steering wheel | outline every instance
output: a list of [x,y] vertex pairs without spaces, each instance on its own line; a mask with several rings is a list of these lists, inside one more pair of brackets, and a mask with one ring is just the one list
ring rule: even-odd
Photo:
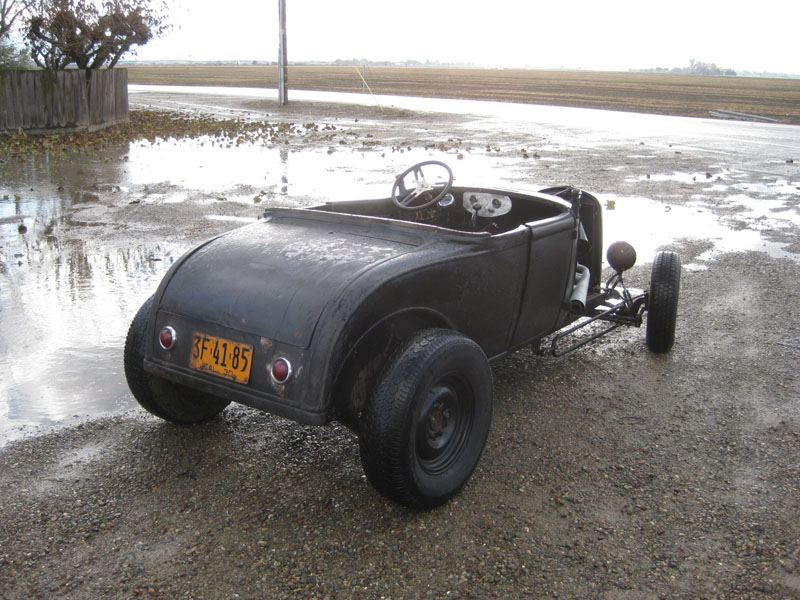
[[[392,189],[392,202],[399,208],[403,210],[414,211],[425,209],[436,203],[448,193],[453,183],[453,174],[451,170],[445,163],[434,160],[419,162],[397,176]],[[430,184],[423,173],[423,166],[430,174],[431,170],[437,171],[444,170],[447,175],[447,182],[438,181]],[[406,186],[406,179],[412,172],[414,177],[413,186]],[[436,189],[441,185],[441,190],[436,194]]]

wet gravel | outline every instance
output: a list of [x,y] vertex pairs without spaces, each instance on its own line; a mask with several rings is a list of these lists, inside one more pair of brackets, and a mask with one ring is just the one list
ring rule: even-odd
[[[16,441],[0,447],[0,598],[623,598],[800,598],[800,319],[797,312],[800,262],[756,252],[723,254],[683,272],[676,346],[666,357],[648,353],[642,330],[632,329],[558,360],[522,351],[494,365],[495,401],[493,425],[484,455],[469,485],[449,504],[428,512],[413,512],[384,499],[364,480],[355,436],[342,426],[308,427],[235,405],[211,422],[191,427],[171,426],[137,409]],[[612,175],[586,158],[581,176],[600,187],[613,187]],[[671,246],[688,264],[704,254],[707,243],[680,241]],[[646,286],[650,266],[635,266],[628,278],[633,285]],[[131,205],[113,213],[116,220],[145,208]],[[675,186],[666,183],[659,193],[669,198]]]

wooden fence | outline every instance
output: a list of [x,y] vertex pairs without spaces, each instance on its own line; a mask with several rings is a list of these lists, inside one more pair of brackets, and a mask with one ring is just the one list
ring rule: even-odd
[[127,69],[116,68],[109,70],[66,70],[58,71],[36,70],[0,70],[0,131],[16,131],[21,129],[27,133],[37,133],[83,131],[93,131],[114,124],[128,121]]

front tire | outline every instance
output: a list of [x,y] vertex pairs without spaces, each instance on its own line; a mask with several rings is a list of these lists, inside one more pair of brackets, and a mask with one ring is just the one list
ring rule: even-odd
[[652,352],[661,353],[668,353],[674,345],[681,272],[681,262],[677,252],[663,251],[657,254],[653,263],[648,300],[648,310],[646,332],[646,342],[648,347]]
[[146,328],[153,300],[152,295],[140,308],[132,322],[127,335],[124,352],[124,369],[129,388],[141,406],[154,415],[168,421],[183,424],[197,423],[214,417],[227,407],[230,402],[174,383],[146,372],[143,367],[146,344]]
[[362,464],[369,481],[383,494],[410,507],[426,509],[442,504],[459,491],[469,478],[478,462],[487,438],[491,420],[492,374],[486,356],[475,342],[452,330],[425,330],[409,339],[384,368],[372,397],[361,416],[359,438]]

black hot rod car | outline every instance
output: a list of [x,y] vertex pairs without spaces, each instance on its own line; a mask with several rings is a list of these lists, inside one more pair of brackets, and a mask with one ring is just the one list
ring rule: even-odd
[[389,198],[328,204],[302,209],[268,209],[259,222],[225,233],[189,251],[172,266],[156,291],[134,318],[125,343],[124,368],[131,392],[145,409],[166,420],[188,424],[213,417],[234,401],[312,425],[337,420],[357,429],[363,467],[371,483],[384,494],[409,506],[425,508],[443,503],[465,484],[479,460],[490,428],[493,383],[490,362],[528,345],[541,354],[561,355],[622,325],[641,325],[646,311],[646,344],[654,352],[669,352],[674,340],[681,265],[676,253],[660,252],[654,260],[649,290],[635,293],[624,286],[622,273],[635,262],[635,250],[624,242],[613,243],[606,254],[614,274],[602,283],[602,215],[598,200],[587,192],[565,185],[527,194],[479,187],[454,187],[451,169],[439,161],[417,163],[396,178]]

